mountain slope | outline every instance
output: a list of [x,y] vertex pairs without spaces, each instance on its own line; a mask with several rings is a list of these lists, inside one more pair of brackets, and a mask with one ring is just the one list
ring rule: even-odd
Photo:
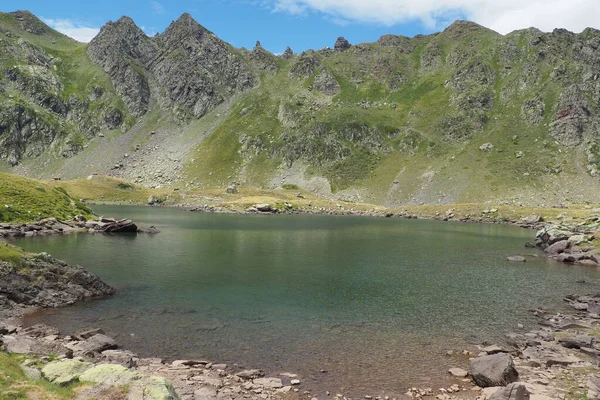
[[[503,36],[471,22],[457,21],[441,33],[411,38],[386,34],[378,42],[354,45],[339,39],[335,48],[295,54],[290,50],[278,58],[258,45],[252,50],[234,49],[185,14],[161,34],[149,39],[127,16],[106,25],[86,48],[40,25],[40,34],[28,32],[16,14],[2,14],[0,28],[11,35],[3,38],[0,58],[9,78],[0,82],[0,87],[14,95],[0,109],[11,123],[0,125],[0,157],[11,164],[10,171],[42,177],[58,174],[77,178],[97,171],[151,186],[198,188],[223,187],[233,181],[256,187],[276,187],[291,183],[328,197],[390,205],[484,201],[548,205],[563,202],[600,201],[598,166],[600,162],[600,53],[600,31],[588,29],[578,35],[560,29],[546,34],[532,28]],[[36,116],[36,124],[25,126],[16,107],[20,104]],[[57,69],[38,60],[43,55],[56,57],[58,43],[63,50]],[[36,46],[38,57],[13,51],[16,46]],[[70,98],[85,98],[86,107],[78,107]]]

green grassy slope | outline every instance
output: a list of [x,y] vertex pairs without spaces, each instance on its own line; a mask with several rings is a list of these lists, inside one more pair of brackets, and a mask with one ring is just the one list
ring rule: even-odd
[[63,220],[69,220],[79,215],[89,217],[92,213],[90,209],[77,200],[70,197],[64,189],[52,187],[43,182],[10,174],[0,173],[0,222],[34,221],[49,217],[53,217]]
[[[58,60],[52,73],[63,85],[56,95],[63,103],[74,97],[89,100],[99,86],[105,94],[99,99],[87,101],[89,108],[78,113],[79,118],[60,118],[9,84],[4,86],[11,96],[6,102],[32,108],[58,139],[34,138],[36,144],[17,169],[5,169],[46,179],[56,173],[73,179],[98,172],[150,186],[193,189],[222,188],[235,181],[247,187],[276,188],[287,183],[334,198],[394,206],[405,204],[439,204],[492,201],[543,206],[600,201],[600,132],[599,100],[600,82],[594,74],[600,57],[594,49],[600,37],[599,31],[587,30],[577,36],[561,29],[547,34],[531,28],[504,36],[475,24],[459,21],[440,33],[412,38],[386,35],[377,42],[357,45],[343,51],[330,50],[310,51],[286,59],[263,52],[236,51],[251,68],[260,84],[197,119],[178,120],[156,100],[147,114],[135,121],[103,72],[88,59],[84,46],[48,29],[40,34],[27,33],[13,15],[1,14],[1,31],[14,33]],[[109,130],[103,122],[107,111],[118,109],[124,118],[120,128]],[[7,70],[14,60],[0,49],[0,59]],[[482,145],[490,143],[491,152],[479,150]],[[0,159],[4,150],[0,131]]]

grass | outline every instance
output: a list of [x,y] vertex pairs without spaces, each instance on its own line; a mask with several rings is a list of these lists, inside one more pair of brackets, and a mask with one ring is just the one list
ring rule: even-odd
[[0,261],[4,261],[9,263],[15,266],[20,266],[22,261],[22,257],[24,253],[20,248],[4,243],[0,242]]
[[76,398],[76,386],[61,387],[42,380],[32,380],[28,379],[20,368],[20,364],[24,358],[23,356],[13,355],[0,351],[0,397],[4,400],[27,400],[31,399],[40,400],[64,400]]
[[63,190],[41,181],[5,173],[0,173],[0,222],[15,222],[34,221],[52,217],[62,220],[69,220],[79,215],[91,217],[92,211],[78,200],[72,198]]

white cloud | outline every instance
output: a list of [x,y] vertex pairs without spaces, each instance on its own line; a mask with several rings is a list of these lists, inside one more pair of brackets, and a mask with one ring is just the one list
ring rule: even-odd
[[427,27],[432,29],[442,27],[450,21],[459,17],[467,18],[504,34],[515,30],[534,26],[545,31],[550,31],[556,28],[564,28],[580,33],[585,27],[600,27],[600,8],[597,0],[428,0],[269,0],[271,8],[275,11],[299,15],[314,11],[328,17],[356,22],[377,24],[386,26],[413,21],[419,21]]
[[92,40],[99,32],[101,28],[86,26],[73,20],[65,19],[54,19],[42,18],[43,21],[52,28],[80,42],[86,43]]
[[154,14],[159,15],[164,14],[165,10],[165,8],[162,4],[155,0],[151,0],[150,3]]

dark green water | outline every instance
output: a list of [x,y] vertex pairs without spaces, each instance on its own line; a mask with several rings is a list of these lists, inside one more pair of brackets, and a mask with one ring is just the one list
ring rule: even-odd
[[[131,218],[143,225],[155,225],[163,231],[157,236],[80,235],[26,239],[17,243],[32,252],[46,251],[59,258],[85,266],[118,289],[116,297],[34,316],[29,322],[47,322],[69,333],[81,328],[100,326],[117,337],[119,343],[143,356],[161,356],[169,359],[200,357],[226,363],[266,369],[271,372],[295,372],[318,395],[327,390],[353,395],[399,394],[410,386],[448,383],[447,368],[466,365],[465,361],[443,356],[448,349],[462,349],[485,340],[498,341],[519,323],[532,327],[535,322],[526,310],[540,306],[559,307],[565,293],[592,291],[600,281],[596,269],[565,266],[540,258],[521,265],[505,262],[507,255],[536,252],[522,246],[533,238],[535,232],[508,226],[329,216],[258,216],[197,214],[174,209],[139,207],[96,207],[98,214]],[[575,283],[585,278],[585,285]]]

